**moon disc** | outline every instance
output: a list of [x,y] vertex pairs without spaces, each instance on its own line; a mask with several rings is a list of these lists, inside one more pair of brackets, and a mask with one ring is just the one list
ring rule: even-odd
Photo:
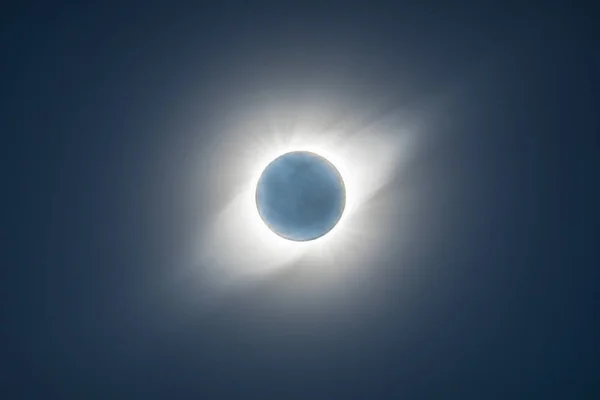
[[341,218],[345,205],[345,187],[341,176],[337,169],[326,159],[314,153],[305,151],[297,151],[284,154],[273,161],[265,168],[259,180],[256,191],[256,202],[259,214],[267,226],[276,234],[286,239],[294,241],[310,241],[323,236],[332,230]]

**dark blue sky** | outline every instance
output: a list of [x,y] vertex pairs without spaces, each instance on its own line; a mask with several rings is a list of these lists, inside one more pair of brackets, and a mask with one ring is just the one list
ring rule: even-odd
[[[600,68],[594,7],[565,2],[518,2],[487,7],[459,7],[423,2],[396,2],[396,6],[366,2],[271,3],[233,2],[192,7],[171,3],[19,2],[3,7],[0,17],[0,132],[2,136],[4,235],[1,283],[0,399],[78,398],[83,399],[145,398],[410,399],[567,399],[600,398],[598,295],[600,257],[598,72]],[[378,260],[377,272],[357,290],[357,298],[373,299],[355,312],[310,311],[311,315],[299,315],[273,306],[274,293],[285,289],[277,280],[228,300],[209,318],[196,318],[188,309],[178,311],[169,293],[160,292],[151,285],[178,263],[191,231],[185,200],[185,160],[216,142],[215,132],[239,99],[267,87],[301,88],[330,83],[381,101],[382,114],[438,99],[445,112],[430,116],[436,129],[408,178],[427,204],[427,214],[412,216],[419,224],[409,254],[386,250]],[[194,136],[172,127],[193,111],[199,128]],[[400,262],[413,272],[408,276],[398,273]],[[214,172],[199,170],[199,180]],[[361,77],[347,83],[342,77]]]

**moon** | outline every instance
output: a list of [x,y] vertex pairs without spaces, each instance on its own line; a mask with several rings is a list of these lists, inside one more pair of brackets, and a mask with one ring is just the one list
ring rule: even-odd
[[346,193],[344,183],[340,173],[333,164],[320,155],[307,151],[294,151],[282,155],[271,162],[264,170],[258,182],[256,192],[256,205],[261,218],[271,231],[281,237],[292,241],[303,242],[317,239],[325,235],[333,229],[340,219],[344,211],[346,200]]

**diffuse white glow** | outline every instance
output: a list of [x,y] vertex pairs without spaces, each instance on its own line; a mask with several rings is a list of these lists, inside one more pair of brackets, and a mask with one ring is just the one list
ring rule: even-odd
[[[262,279],[301,258],[309,259],[319,277],[340,273],[351,266],[352,261],[366,255],[374,242],[389,234],[390,218],[407,204],[401,199],[388,199],[387,213],[376,212],[369,203],[374,197],[397,173],[411,150],[413,135],[397,118],[387,119],[383,118],[367,127],[362,126],[334,115],[323,115],[323,107],[319,108],[319,118],[307,107],[295,106],[293,112],[288,112],[279,104],[260,110],[250,107],[223,132],[221,140],[212,155],[214,185],[225,189],[226,194],[214,203],[225,205],[215,212],[214,220],[199,237],[197,264],[215,285],[226,285],[254,279]],[[311,151],[324,157],[335,165],[344,180],[346,188],[346,207],[341,219],[332,231],[317,240],[306,242],[295,242],[279,237],[266,226],[258,214],[255,202],[255,191],[258,180],[265,167],[274,159],[288,151]],[[338,124],[330,124],[333,119],[340,120]]]

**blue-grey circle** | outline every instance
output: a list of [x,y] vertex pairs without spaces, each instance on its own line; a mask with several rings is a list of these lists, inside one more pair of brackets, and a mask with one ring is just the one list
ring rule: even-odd
[[345,188],[342,177],[336,168],[326,159],[314,153],[305,151],[297,151],[284,154],[273,161],[266,167],[259,180],[256,192],[256,200],[258,211],[263,221],[273,232],[282,237],[294,241],[310,241],[323,236],[333,229],[342,216],[345,206]]

